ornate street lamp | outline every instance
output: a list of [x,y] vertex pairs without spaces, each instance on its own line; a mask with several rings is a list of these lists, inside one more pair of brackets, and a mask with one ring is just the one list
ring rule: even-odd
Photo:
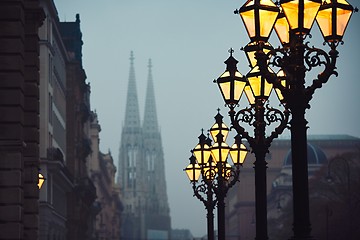
[[347,1],[343,0],[328,0],[321,6],[316,18],[316,20],[319,26],[325,41],[328,42],[341,42],[345,31],[349,22],[351,16],[354,9]]
[[38,175],[38,186],[39,190],[40,190],[45,180],[46,180],[44,176],[40,173]]
[[234,12],[240,14],[240,15],[245,25],[248,34],[252,42],[256,42],[260,41],[267,42],[272,29],[277,18],[279,12],[279,8],[270,0],[249,0],[239,9]]
[[230,52],[230,56],[225,62],[227,66],[226,71],[217,79],[217,83],[221,92],[222,95],[227,105],[233,105],[233,106],[237,105],[240,99],[242,93],[247,81],[245,77],[243,77],[241,73],[237,70],[237,66],[236,66],[238,62],[232,55],[233,51],[234,52],[231,48],[229,51]]
[[[271,144],[272,140],[282,133],[287,125],[289,113],[286,109],[283,112],[275,108],[271,108],[266,103],[273,87],[260,73],[258,66],[255,66],[247,75],[247,82],[243,90],[245,93],[250,104],[250,107],[242,109],[236,112],[237,105],[229,104],[224,97],[225,104],[230,108],[229,114],[231,121],[232,127],[236,130],[238,139],[245,138],[248,142],[256,159],[255,164],[255,190],[256,222],[256,239],[264,240],[268,239],[267,232],[267,193],[266,172],[267,164],[265,157]],[[251,136],[241,125],[241,123],[247,124],[254,128],[254,136]],[[277,122],[278,124],[269,136],[266,136],[266,125],[271,125]],[[230,92],[236,91],[232,88],[226,89]],[[248,58],[250,66],[253,60]],[[213,82],[219,83],[219,78]],[[223,95],[228,95],[231,93],[224,93]],[[225,61],[226,66],[229,61]],[[231,56],[232,59],[232,52],[230,52]]]
[[198,138],[199,142],[196,146],[192,151],[192,155],[189,159],[190,163],[184,170],[189,178],[189,179],[192,184],[194,194],[204,205],[207,211],[207,234],[209,240],[214,240],[214,217],[213,210],[216,204],[213,196],[214,194],[212,189],[210,185],[213,178],[213,162],[211,156],[209,145],[212,142],[207,139],[202,130],[202,132]]
[[[208,240],[214,240],[214,228],[213,219],[214,217],[213,210],[217,205],[218,219],[218,240],[225,240],[225,198],[228,191],[239,179],[240,169],[246,157],[248,151],[245,146],[241,142],[241,137],[235,136],[235,142],[230,148],[225,142],[229,129],[222,121],[223,117],[219,112],[215,117],[215,123],[209,131],[214,141],[214,145],[211,145],[211,139],[206,137],[202,132],[199,138],[199,142],[193,150],[193,154],[190,158],[190,164],[185,170],[193,186],[194,195],[205,205],[207,212]],[[229,155],[232,160],[233,166],[228,161]],[[210,150],[211,155],[208,154]]]
[[[249,34],[251,41],[257,40],[259,48],[255,55],[261,76],[274,86],[284,106],[290,110],[292,117],[290,124],[292,153],[293,205],[294,216],[293,229],[294,234],[293,239],[311,239],[311,227],[309,215],[309,200],[307,158],[307,122],[305,118],[305,110],[310,107],[309,103],[316,89],[321,88],[323,84],[327,82],[331,75],[337,75],[336,68],[336,60],[338,56],[337,46],[342,38],[354,9],[346,0],[281,0],[276,3],[282,10],[274,27],[283,46],[266,53],[261,46],[266,43],[265,39],[254,39],[253,35]],[[324,40],[331,48],[328,54],[322,49],[308,46],[304,40],[309,35],[315,19],[320,27]],[[305,85],[306,74],[320,66],[324,67],[310,85]],[[283,71],[277,75],[269,70],[269,65]],[[259,20],[254,20],[255,28],[261,27]],[[248,21],[244,21],[245,27],[249,30]],[[255,14],[253,18],[259,18]]]

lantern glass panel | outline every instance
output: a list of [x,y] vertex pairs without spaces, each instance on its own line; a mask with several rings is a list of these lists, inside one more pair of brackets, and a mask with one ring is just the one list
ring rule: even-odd
[[201,172],[200,168],[198,164],[189,164],[185,170],[186,173],[188,177],[191,182],[198,181],[198,180],[200,177]]
[[260,9],[259,13],[260,21],[260,36],[266,38],[268,38],[274,26],[274,24],[278,15],[278,12],[271,11],[265,10]]
[[317,16],[316,20],[322,33],[324,37],[325,38],[331,35],[332,33],[332,10],[331,8],[327,8],[329,9],[320,10]]
[[219,142],[215,142],[211,149],[211,154],[213,158],[216,162],[226,162],[230,149],[230,148],[226,143],[222,142],[218,143]]
[[321,5],[321,2],[314,2],[309,0],[305,0],[304,3],[304,25],[303,27],[310,30],[312,26],[319,9]]
[[228,80],[227,82],[223,82],[219,83],[219,87],[221,92],[223,96],[225,101],[227,101],[231,100],[231,84]]
[[[281,4],[283,10],[285,14],[291,29],[293,30],[298,29],[302,34],[304,30],[308,32],[311,28],[321,4],[321,0],[293,0],[294,1],[289,1]],[[300,1],[304,2],[304,10],[302,14],[299,10],[300,10],[299,4],[300,6]],[[301,21],[298,20],[302,19],[303,24],[304,25],[300,26]]]
[[287,21],[285,16],[281,17],[279,17],[276,22],[274,27],[278,37],[279,38],[281,43],[283,44],[285,43],[289,43],[290,41],[290,36],[289,31],[290,29],[288,21]]
[[230,76],[230,72],[229,71],[225,71],[220,77],[221,78],[229,77]]
[[337,27],[336,32],[338,36],[343,36],[349,21],[352,14],[352,11],[341,9],[337,9]]
[[246,28],[248,34],[250,38],[251,38],[255,37],[256,33],[255,18],[255,12],[252,10],[249,11],[241,12],[240,15],[243,21]]
[[239,100],[240,100],[242,93],[246,84],[246,81],[241,81],[235,80],[234,83],[234,99],[238,101]]
[[230,151],[230,156],[234,164],[234,165],[243,164],[244,161],[246,157],[248,152],[244,144],[240,144],[234,143],[231,148]]
[[223,141],[226,141],[227,135],[228,137],[229,129],[223,122],[221,128],[221,130],[218,123],[216,123],[211,127],[210,132],[210,133],[212,137],[215,142],[217,141],[217,136],[220,132],[223,136]]
[[325,40],[329,42],[334,41],[341,41],[353,11],[353,6],[349,5],[347,1],[343,0],[331,1],[331,3],[325,4],[321,6],[318,14],[316,18],[317,22]]
[[244,91],[248,100],[248,102],[252,105],[256,104],[255,103],[255,97],[250,86],[251,85],[246,85],[244,89]]
[[199,165],[203,165],[207,163],[211,154],[211,152],[210,147],[206,144],[204,144],[202,148],[201,144],[197,144],[193,151],[194,154],[199,164]]
[[[251,70],[248,77],[248,80],[252,90],[255,97],[265,98],[269,97],[270,94],[273,87],[273,85],[267,82],[265,78],[263,78],[261,74],[258,66],[257,66]],[[269,67],[269,71],[272,72],[274,72],[270,69]]]
[[281,5],[284,12],[287,20],[291,29],[297,29],[298,27],[298,18],[299,20],[298,13],[298,8],[299,2],[298,0],[296,1],[291,1],[286,3],[282,3]]

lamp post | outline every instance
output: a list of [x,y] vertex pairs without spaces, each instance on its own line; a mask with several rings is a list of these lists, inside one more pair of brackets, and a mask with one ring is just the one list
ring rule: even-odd
[[[265,159],[266,155],[269,151],[272,140],[282,133],[286,127],[288,122],[289,113],[285,108],[284,111],[269,107],[268,98],[272,90],[272,84],[269,84],[263,76],[261,76],[259,69],[256,65],[256,60],[252,54],[255,46],[248,45],[245,49],[252,70],[244,78],[237,70],[237,66],[238,61],[232,56],[234,50],[230,49],[230,56],[225,62],[226,66],[226,70],[218,79],[214,80],[218,85],[221,93],[224,99],[225,103],[230,109],[229,114],[232,126],[240,137],[247,140],[254,154],[256,159],[254,163],[255,175],[255,200],[256,232],[256,239],[264,240],[268,239],[267,228],[267,186],[266,175],[267,163]],[[251,106],[235,111],[238,104],[243,92],[244,92]],[[252,136],[241,126],[241,122],[254,128],[254,135]],[[274,130],[266,137],[266,126],[278,123]]]
[[[215,143],[211,146],[211,139],[202,133],[199,137],[199,142],[192,151],[192,155],[190,158],[190,164],[185,170],[193,187],[194,195],[204,204],[207,211],[207,224],[208,240],[214,240],[213,210],[217,205],[218,229],[218,240],[225,240],[225,198],[228,190],[239,180],[240,168],[244,161],[248,151],[245,146],[241,143],[241,138],[235,136],[235,143],[230,147],[225,142],[230,129],[222,122],[223,117],[219,112],[215,117],[216,122],[209,131]],[[228,158],[229,154],[234,166],[232,166],[228,163]]]
[[[261,75],[279,91],[283,98],[283,102],[290,111],[292,116],[290,123],[292,156],[293,161],[292,168],[293,190],[293,239],[312,239],[309,212],[309,200],[307,158],[307,122],[305,118],[305,110],[311,107],[309,103],[316,89],[321,88],[323,84],[327,82],[331,75],[337,75],[336,68],[336,60],[338,56],[337,46],[342,42],[343,35],[354,9],[346,0],[281,0],[276,2],[275,9],[273,3],[268,0],[248,0],[240,9],[235,11],[241,16],[252,44],[259,46],[255,56]],[[305,40],[308,35],[316,18],[325,42],[330,46],[329,54],[320,48],[309,47]],[[279,48],[274,49],[267,53],[262,49],[267,42],[266,34],[270,32],[274,28],[282,44]],[[320,66],[325,67],[310,85],[305,85],[305,80],[307,73]],[[282,79],[269,70],[269,65],[274,66],[282,70],[284,74]],[[285,77],[286,85],[282,84]]]

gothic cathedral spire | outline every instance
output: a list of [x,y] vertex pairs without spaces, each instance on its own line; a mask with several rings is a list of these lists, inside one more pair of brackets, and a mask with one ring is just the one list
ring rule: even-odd
[[135,131],[140,129],[140,119],[139,108],[137,92],[134,65],[134,56],[133,51],[131,51],[130,58],[130,67],[128,84],[128,88],[126,104],[125,121],[125,123],[124,128],[129,131]]
[[148,68],[148,79],[146,93],[145,111],[144,114],[143,129],[144,133],[157,133],[158,131],[158,127],[157,116],[155,98],[154,87],[152,75],[152,63],[151,59],[149,59]]
[[125,123],[122,129],[121,140],[119,151],[119,169],[118,182],[121,188],[121,192],[124,209],[123,214],[122,238],[131,240],[146,239],[169,239],[171,228],[171,221],[166,189],[164,158],[160,133],[157,120],[154,87],[152,75],[152,64],[150,59],[148,66],[148,79],[146,94],[146,99],[143,126],[140,125],[140,120],[135,78],[134,61],[133,53],[131,51],[130,64],[130,69],[125,117]]

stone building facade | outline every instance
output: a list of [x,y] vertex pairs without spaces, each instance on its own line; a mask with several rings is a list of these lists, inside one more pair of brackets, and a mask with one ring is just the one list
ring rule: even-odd
[[[226,207],[226,223],[227,239],[232,240],[255,239],[255,198],[254,173],[253,164],[255,160],[253,154],[248,154],[244,167],[241,169],[240,180],[228,193]],[[276,210],[280,198],[286,197],[287,201],[291,198],[292,193],[291,156],[291,143],[290,139],[280,139],[274,140],[267,155],[268,168],[267,173],[268,214],[268,219],[272,216]],[[359,151],[360,143],[360,139],[358,138],[346,135],[308,135],[308,169],[310,178],[322,167],[328,164],[328,161],[337,156],[346,153]]]
[[90,134],[92,146],[92,152],[89,158],[89,175],[96,188],[96,192],[95,209],[97,213],[95,225],[95,239],[112,240],[120,240],[121,218],[122,204],[120,200],[120,188],[115,182],[115,178],[116,168],[112,157],[110,151],[104,155],[99,149],[99,135],[101,128],[96,113],[92,111],[91,119]]
[[[0,239],[42,239],[46,240],[59,239],[96,239],[96,215],[99,211],[95,201],[98,192],[110,192],[113,200],[107,207],[106,212],[115,215],[105,223],[112,229],[113,237],[108,239],[119,239],[120,221],[120,210],[119,189],[114,184],[115,168],[110,154],[102,154],[98,156],[105,165],[103,175],[107,177],[106,186],[101,185],[96,189],[90,174],[89,164],[92,145],[90,139],[93,119],[90,108],[90,86],[86,81],[86,75],[82,65],[82,37],[79,14],[74,22],[60,22],[53,0],[12,0],[14,1],[0,1],[0,106],[1,110],[0,125]],[[38,184],[39,172],[45,177],[45,182],[39,192]]]
[[124,208],[123,212],[122,235],[122,239],[126,240],[155,239],[170,239],[171,229],[171,221],[166,189],[165,168],[161,137],[157,120],[154,89],[152,75],[152,70],[151,59],[149,62],[149,68],[145,108],[143,124],[141,124],[139,110],[136,86],[133,54],[131,51],[130,64],[130,69],[126,107],[125,118],[125,122],[122,131],[119,153],[119,162],[118,166],[119,170],[118,179],[121,189],[121,194]]
[[39,30],[40,46],[40,152],[40,172],[46,179],[40,191],[39,208],[39,240],[56,239],[66,239],[67,203],[67,195],[74,187],[72,179],[66,165],[69,160],[66,153],[66,133],[67,129],[66,116],[66,67],[69,61],[67,51],[63,42],[59,24],[60,25],[56,8],[52,0],[40,0],[40,4],[45,14],[45,19],[43,25]]
[[44,18],[44,14],[37,0],[16,0],[12,1],[0,1],[0,107],[1,111],[0,120],[0,219],[0,239],[38,239],[38,205],[39,191],[37,186],[39,162],[39,46],[38,29],[41,25]]

